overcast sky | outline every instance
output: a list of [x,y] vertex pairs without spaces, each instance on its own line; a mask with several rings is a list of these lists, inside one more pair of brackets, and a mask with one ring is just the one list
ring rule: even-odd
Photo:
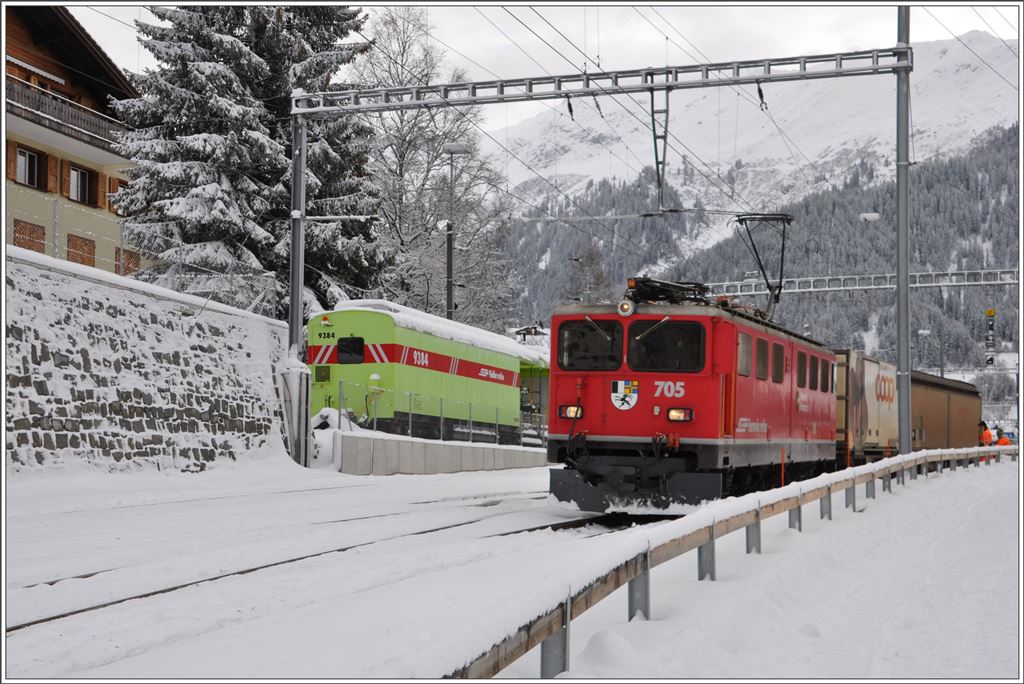
[[[576,73],[585,63],[583,52],[604,69],[617,70],[669,64],[686,65],[702,61],[725,61],[828,53],[896,45],[896,5],[744,6],[685,6],[677,4],[646,6],[588,5],[567,6],[537,5],[506,6],[522,24],[499,5],[427,5],[433,36],[465,56],[449,52],[450,65],[463,67],[471,80],[506,78],[540,75],[543,69],[551,73]],[[972,30],[981,30],[1018,43],[1013,52],[1019,53],[1019,3],[996,5],[912,5],[910,27],[911,42],[949,39]],[[70,6],[72,12],[118,65],[134,72],[155,65],[155,60],[137,42],[132,20],[153,21],[152,14],[138,6],[84,4]],[[491,106],[487,111],[489,129],[522,120],[544,109],[539,102]],[[372,14],[395,5],[357,4]],[[563,55],[546,45],[523,24],[528,25]]]

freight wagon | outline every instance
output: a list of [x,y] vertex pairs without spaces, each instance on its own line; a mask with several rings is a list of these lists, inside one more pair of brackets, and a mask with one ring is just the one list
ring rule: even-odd
[[[898,403],[896,397],[896,366],[867,356],[862,350],[836,350],[836,431],[838,467],[862,464],[899,452]],[[977,445],[977,425],[981,418],[981,400],[979,390],[973,385],[913,370],[911,377],[911,407],[912,449],[957,448]]]
[[982,401],[978,388],[971,384],[920,372],[914,370],[911,374],[911,403],[912,449],[959,448],[977,446],[979,439],[978,424],[981,420]]
[[543,352],[520,345],[509,338],[383,300],[357,300],[341,304],[333,311],[310,317],[307,328],[307,359],[312,375],[310,408],[314,416],[323,408],[341,408],[363,425],[382,431],[419,437],[514,443],[520,442],[521,375],[524,368],[533,373],[546,371],[547,363]]

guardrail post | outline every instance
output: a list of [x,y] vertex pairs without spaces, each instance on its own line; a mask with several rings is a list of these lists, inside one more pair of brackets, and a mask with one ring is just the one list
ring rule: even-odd
[[974,459],[974,466],[976,467],[980,467],[980,458],[981,458],[979,454],[975,454]]
[[761,552],[761,514],[760,505],[758,501],[758,507],[755,511],[755,522],[746,526],[745,530],[746,536],[746,553],[749,554],[755,550],[759,555]]
[[855,481],[845,490],[845,507],[856,511],[856,496]]
[[906,486],[906,480],[905,473],[906,467],[901,467],[897,472],[897,482],[902,486]]
[[1015,451],[1010,454],[1011,458],[1011,462],[1016,462],[1017,460],[1017,451]]
[[795,529],[802,532],[802,509],[803,497],[802,493],[798,497],[798,503],[797,507],[789,510],[788,521],[788,527],[791,529]]
[[710,527],[711,538],[708,542],[698,547],[698,581],[701,581],[709,577],[711,581],[715,581],[715,551],[714,520]]
[[562,624],[558,632],[541,642],[541,679],[553,679],[557,674],[569,670],[569,628],[571,617],[571,596],[562,605]]
[[[937,472],[941,474],[943,472],[944,468],[944,462],[942,458],[940,458],[936,463],[936,468]],[[955,467],[955,465],[951,467]]]
[[831,497],[832,492],[831,485],[826,485],[826,495],[820,499],[820,519],[827,519],[832,520]]
[[919,464],[915,462],[910,469],[910,477],[912,481],[917,479]]
[[872,473],[870,478],[865,482],[865,494],[866,498],[875,499],[875,475],[876,474]]
[[639,557],[642,567],[641,573],[628,582],[628,620],[632,620],[637,614],[641,615],[643,620],[650,620],[650,548]]
[[882,477],[882,485],[883,491],[887,491],[892,493],[892,475],[891,471],[885,473]]
[[955,471],[957,468],[960,461],[956,458],[951,458],[949,462],[950,464],[950,468]]
[[986,465],[990,465],[995,456],[994,454],[990,454],[986,459]]

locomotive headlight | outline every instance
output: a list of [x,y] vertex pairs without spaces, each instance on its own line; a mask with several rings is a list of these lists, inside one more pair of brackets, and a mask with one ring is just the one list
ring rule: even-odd
[[578,419],[582,417],[583,413],[582,407],[577,405],[561,405],[559,408],[559,415],[561,418],[572,419]]
[[691,422],[693,419],[693,410],[689,408],[670,408],[668,412],[668,417],[669,421],[678,422]]
[[624,299],[619,302],[617,310],[619,315],[623,317],[627,317],[631,315],[635,312],[635,306],[633,302],[627,299]]

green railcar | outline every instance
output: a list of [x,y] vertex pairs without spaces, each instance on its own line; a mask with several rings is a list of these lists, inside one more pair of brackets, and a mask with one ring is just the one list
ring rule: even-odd
[[314,416],[325,408],[341,409],[364,427],[417,437],[516,443],[520,442],[521,378],[523,365],[531,369],[547,368],[542,353],[518,344],[512,339],[382,300],[359,300],[342,303],[336,310],[311,317],[308,323],[307,360],[312,374],[311,411]]

